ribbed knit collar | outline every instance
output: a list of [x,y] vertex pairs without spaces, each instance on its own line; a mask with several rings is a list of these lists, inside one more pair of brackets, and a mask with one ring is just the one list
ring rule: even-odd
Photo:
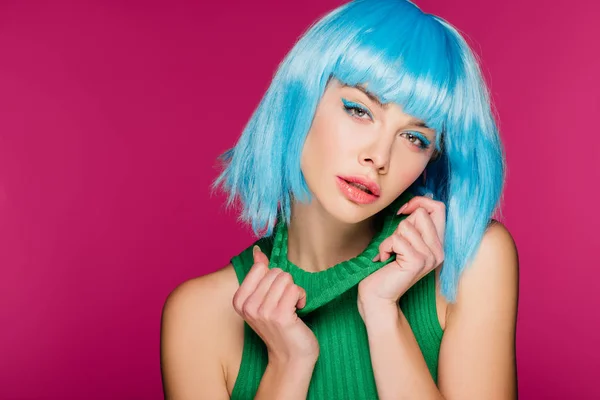
[[356,285],[367,276],[394,260],[395,255],[382,262],[373,262],[372,260],[378,253],[379,246],[383,240],[391,235],[400,223],[408,215],[396,215],[399,208],[415,196],[406,191],[389,206],[381,211],[383,220],[382,227],[374,236],[368,245],[358,256],[342,262],[322,271],[316,272],[309,272],[290,262],[287,257],[288,243],[288,233],[287,226],[284,220],[280,219],[275,229],[269,268],[279,268],[291,274],[295,283],[304,289],[307,294],[307,302],[305,307],[296,311],[299,316],[305,315],[332,301]]

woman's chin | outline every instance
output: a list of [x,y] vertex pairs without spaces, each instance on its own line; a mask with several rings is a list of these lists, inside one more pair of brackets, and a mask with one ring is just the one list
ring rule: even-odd
[[341,222],[349,224],[357,224],[373,216],[376,212],[372,206],[373,205],[362,205],[351,202],[345,199],[341,199],[341,201],[332,204],[328,211],[333,217]]

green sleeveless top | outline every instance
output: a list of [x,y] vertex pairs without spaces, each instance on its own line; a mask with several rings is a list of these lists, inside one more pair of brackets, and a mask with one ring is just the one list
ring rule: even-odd
[[[272,236],[262,238],[231,259],[240,285],[253,264],[252,247],[256,243],[269,258],[269,268],[277,267],[291,274],[295,283],[306,290],[306,306],[296,311],[299,316],[315,334],[320,346],[319,357],[315,365],[306,399],[378,399],[377,391],[371,362],[366,328],[357,308],[358,283],[373,272],[392,261],[395,256],[383,262],[373,262],[380,243],[394,232],[398,224],[406,215],[396,216],[397,210],[413,196],[407,191],[381,213],[381,227],[365,250],[355,258],[345,261],[319,272],[308,272],[293,264],[287,258],[287,228],[282,219],[278,222]],[[433,379],[437,383],[438,355],[443,332],[439,324],[436,309],[435,271],[432,271],[415,284],[400,298],[399,305],[411,326]],[[244,328],[244,343],[240,369],[231,396],[231,400],[245,400],[254,398],[268,363],[267,346],[246,322]]]

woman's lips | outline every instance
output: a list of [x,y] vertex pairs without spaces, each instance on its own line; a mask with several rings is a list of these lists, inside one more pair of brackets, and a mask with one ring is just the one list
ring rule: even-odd
[[340,177],[336,177],[337,184],[342,193],[346,196],[349,200],[359,204],[370,204],[376,201],[379,197],[368,193],[350,184],[341,178]]

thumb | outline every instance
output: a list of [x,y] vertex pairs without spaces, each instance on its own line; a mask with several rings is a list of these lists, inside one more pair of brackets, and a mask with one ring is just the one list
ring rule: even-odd
[[297,285],[300,290],[300,291],[296,305],[297,308],[300,309],[304,308],[306,304],[306,291],[301,287]]
[[253,253],[254,263],[261,263],[268,267],[269,265],[269,260],[267,256],[263,253],[258,245],[253,246]]

